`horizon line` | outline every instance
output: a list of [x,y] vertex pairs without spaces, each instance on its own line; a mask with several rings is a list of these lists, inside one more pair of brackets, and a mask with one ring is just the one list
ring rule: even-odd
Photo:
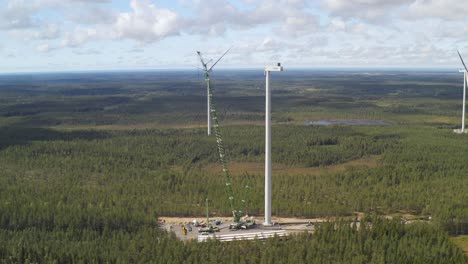
[[[400,71],[404,70],[409,71],[451,71],[458,72],[459,68],[446,66],[444,67],[408,66],[367,66],[363,67],[359,66],[342,66],[338,67],[334,66],[321,66],[317,67],[309,66],[293,66],[289,67],[285,66],[285,71],[292,70],[314,70],[321,71],[319,70],[346,71]],[[165,71],[169,72],[186,71],[197,71],[201,69],[193,67],[168,67],[166,68],[139,68],[117,69],[93,69],[85,70],[81,69],[59,70],[33,70],[0,72],[0,75],[10,75],[33,74],[49,74],[72,73],[102,73],[125,72],[152,72]],[[250,67],[221,67],[216,70],[218,71],[243,71],[262,70],[265,66],[252,66]]]

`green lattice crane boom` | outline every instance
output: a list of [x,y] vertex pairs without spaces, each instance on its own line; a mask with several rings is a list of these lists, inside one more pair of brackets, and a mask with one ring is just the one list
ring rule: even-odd
[[226,154],[223,141],[218,119],[217,113],[215,105],[213,98],[213,93],[210,80],[210,73],[213,68],[229,51],[228,49],[215,63],[208,68],[208,63],[209,62],[205,63],[199,50],[197,53],[200,59],[205,75],[205,81],[207,85],[207,89],[209,100],[209,110],[211,114],[211,118],[213,122],[213,128],[216,139],[218,152],[220,161],[222,166],[222,170],[224,177],[226,190],[232,213],[234,222],[238,223],[244,212],[246,205],[247,201],[246,200],[248,193],[249,187],[247,183],[245,187],[244,197],[241,201],[240,209],[236,209],[232,185],[232,179],[229,172],[228,166],[228,162],[226,158]]

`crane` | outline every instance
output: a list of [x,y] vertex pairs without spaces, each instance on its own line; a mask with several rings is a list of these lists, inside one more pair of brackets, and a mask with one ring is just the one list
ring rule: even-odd
[[209,111],[211,115],[211,119],[213,122],[213,128],[216,139],[219,157],[225,181],[225,186],[233,218],[233,222],[230,227],[232,229],[247,228],[253,224],[252,222],[245,222],[241,221],[241,218],[245,212],[247,202],[247,198],[250,187],[247,181],[244,187],[244,196],[239,207],[236,207],[232,185],[232,179],[228,167],[222,134],[220,128],[216,109],[213,97],[213,91],[210,79],[210,73],[215,65],[231,50],[229,48],[218,60],[209,67],[208,66],[209,61],[205,63],[200,51],[196,51],[200,59],[205,75],[205,81],[207,85],[207,89],[209,106]]

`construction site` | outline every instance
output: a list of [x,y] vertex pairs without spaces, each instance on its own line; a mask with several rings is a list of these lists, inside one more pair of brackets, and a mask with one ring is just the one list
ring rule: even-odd
[[[260,224],[253,225],[249,228],[233,229],[229,227],[232,223],[232,218],[226,217],[222,217],[210,220],[204,219],[200,222],[201,219],[166,217],[161,217],[159,221],[160,228],[170,232],[174,232],[177,238],[184,240],[195,240],[201,242],[207,239],[216,239],[222,241],[245,240],[251,240],[256,239],[261,240],[276,236],[280,237],[299,232],[309,232],[313,233],[319,225],[328,220],[320,218],[310,219],[288,218],[273,218],[273,226],[264,226]],[[265,218],[252,218],[253,221],[263,222]]]

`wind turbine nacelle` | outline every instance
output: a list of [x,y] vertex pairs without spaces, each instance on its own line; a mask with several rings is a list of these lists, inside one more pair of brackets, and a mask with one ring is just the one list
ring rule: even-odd
[[283,68],[279,62],[277,65],[278,66],[267,66],[265,67],[265,71],[283,71]]

